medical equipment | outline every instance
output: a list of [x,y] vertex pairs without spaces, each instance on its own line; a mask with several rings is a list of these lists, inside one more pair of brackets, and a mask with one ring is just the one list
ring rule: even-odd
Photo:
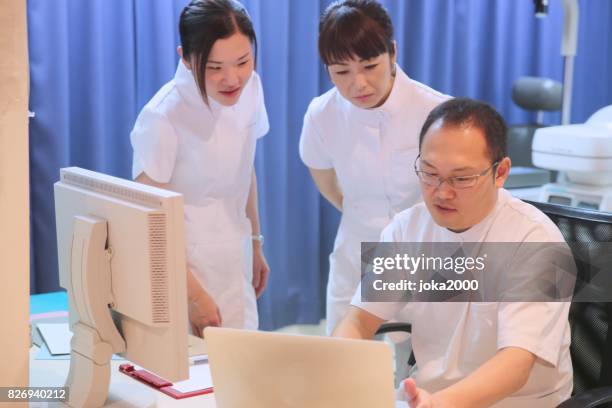
[[543,18],[547,16],[548,12],[548,0],[534,0],[535,16],[538,18]]
[[518,124],[513,125],[508,128],[507,137],[508,154],[512,162],[509,176],[504,185],[505,188],[524,188],[541,186],[551,181],[551,171],[533,167],[531,156],[531,149],[534,133],[536,129],[543,127],[543,111],[553,112],[561,109],[562,99],[562,86],[560,82],[548,78],[528,77],[520,77],[515,82],[512,89],[512,100],[520,107],[526,110],[537,112],[536,123]]
[[548,184],[543,187],[540,197],[540,201],[595,209],[603,211],[612,211],[612,105],[601,109],[593,114],[584,124],[565,125],[541,128],[536,130],[532,147],[532,157],[534,165],[542,168],[564,172],[559,178],[557,182]]
[[[563,95],[562,112],[562,118],[561,123],[565,125],[570,123],[573,81],[574,58],[576,54],[577,44],[579,13],[579,9],[578,0],[563,0],[564,19],[562,43],[561,44],[561,54],[564,59]],[[538,19],[547,16],[549,0],[534,0],[535,15]]]

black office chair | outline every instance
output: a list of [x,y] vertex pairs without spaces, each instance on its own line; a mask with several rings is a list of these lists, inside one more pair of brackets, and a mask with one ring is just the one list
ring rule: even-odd
[[[598,302],[573,302],[570,308],[571,344],[570,349],[574,374],[574,389],[572,398],[562,403],[558,408],[612,407],[612,328],[612,303]],[[576,252],[587,246],[586,244],[601,242],[612,242],[612,214],[593,210],[546,203],[528,202],[543,212],[555,223],[574,252],[575,259],[581,259],[581,255]],[[590,267],[577,261],[578,281],[589,281]],[[590,246],[590,250],[602,251],[609,247]],[[606,273],[612,273],[612,265],[605,265]],[[573,242],[585,244],[572,246]]]
[[[572,398],[560,404],[557,408],[577,408],[612,407],[612,328],[612,303],[598,302],[573,302],[570,308],[571,343],[570,350],[574,374],[574,389]],[[568,243],[576,242],[581,243],[612,242],[612,213],[603,212],[560,205],[526,201],[545,213],[558,227]],[[398,331],[411,332],[411,325],[406,323],[387,323],[380,327],[376,334]],[[577,262],[578,280],[588,281],[589,267],[590,266]],[[412,353],[408,365],[415,365],[415,359]],[[580,245],[571,247],[573,251],[580,250]],[[612,274],[612,265],[606,265],[607,270]]]

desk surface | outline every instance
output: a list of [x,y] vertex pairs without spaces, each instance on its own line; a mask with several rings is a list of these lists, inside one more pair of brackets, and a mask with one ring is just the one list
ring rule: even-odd
[[[105,406],[118,408],[162,407],[194,407],[215,408],[214,394],[210,394],[178,400],[174,399],[119,372],[118,367],[125,360],[112,360],[111,365],[111,377],[109,395]],[[39,347],[33,346],[30,351],[30,386],[64,386],[68,374],[70,362],[69,360],[40,360],[34,359]],[[56,292],[52,293],[31,296],[30,306],[35,321],[37,316],[56,311],[65,311],[67,307],[67,298],[65,292]],[[49,403],[48,407],[62,407],[66,405],[59,403],[53,404]],[[46,405],[37,403],[37,407]]]
[[55,292],[32,295],[30,297],[30,314],[35,316],[41,314],[60,311],[68,311],[68,303],[67,294],[64,290]]
[[[111,375],[109,395],[105,406],[114,408],[169,407],[192,407],[215,408],[214,394],[210,394],[179,400],[174,399],[143,384],[119,372],[118,367],[125,360],[112,360],[111,365]],[[68,375],[70,360],[36,360],[35,358],[38,348],[34,345],[30,351],[30,386],[63,386]],[[59,403],[48,403],[48,407],[63,407],[66,405]],[[39,405],[35,406],[46,406],[43,404]]]

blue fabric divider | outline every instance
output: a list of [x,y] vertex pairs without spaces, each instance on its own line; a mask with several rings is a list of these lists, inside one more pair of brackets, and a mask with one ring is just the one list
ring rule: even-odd
[[[128,136],[138,112],[160,86],[172,77],[177,63],[178,15],[187,0],[28,0],[28,27],[31,83],[30,110],[37,113],[30,123],[31,229],[31,293],[41,293],[58,290],[57,258],[52,187],[62,167],[75,165],[129,179],[132,155]],[[265,252],[271,268],[270,285],[259,302],[261,328],[272,329],[294,323],[316,323],[324,312],[328,259],[338,222],[338,213],[320,197],[297,153],[303,116],[311,99],[332,87],[317,54],[318,17],[331,0],[244,0],[257,32],[259,46],[257,69],[262,79],[271,128],[269,134],[258,144],[256,162],[258,177],[262,231],[266,238]],[[519,109],[511,100],[511,85],[519,76],[528,75],[562,79],[562,59],[559,54],[563,22],[562,1],[551,2],[547,19],[534,19],[532,0],[385,0],[395,27],[399,63],[409,76],[447,94],[483,99],[493,104],[510,124],[532,122],[536,115]],[[578,47],[575,68],[572,122],[583,122],[596,110],[612,103],[612,0],[581,1]],[[560,113],[545,114],[546,124],[559,123]]]

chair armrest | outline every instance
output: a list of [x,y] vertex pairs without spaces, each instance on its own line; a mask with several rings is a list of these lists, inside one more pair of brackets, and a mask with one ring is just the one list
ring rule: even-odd
[[409,333],[411,333],[411,324],[407,323],[399,322],[394,322],[392,323],[385,323],[380,326],[376,333],[378,336],[378,334],[382,334],[390,332],[396,332],[401,331]]
[[576,395],[560,404],[557,408],[594,408],[600,406],[600,404],[608,403],[612,402],[612,386],[605,387],[589,390]]

